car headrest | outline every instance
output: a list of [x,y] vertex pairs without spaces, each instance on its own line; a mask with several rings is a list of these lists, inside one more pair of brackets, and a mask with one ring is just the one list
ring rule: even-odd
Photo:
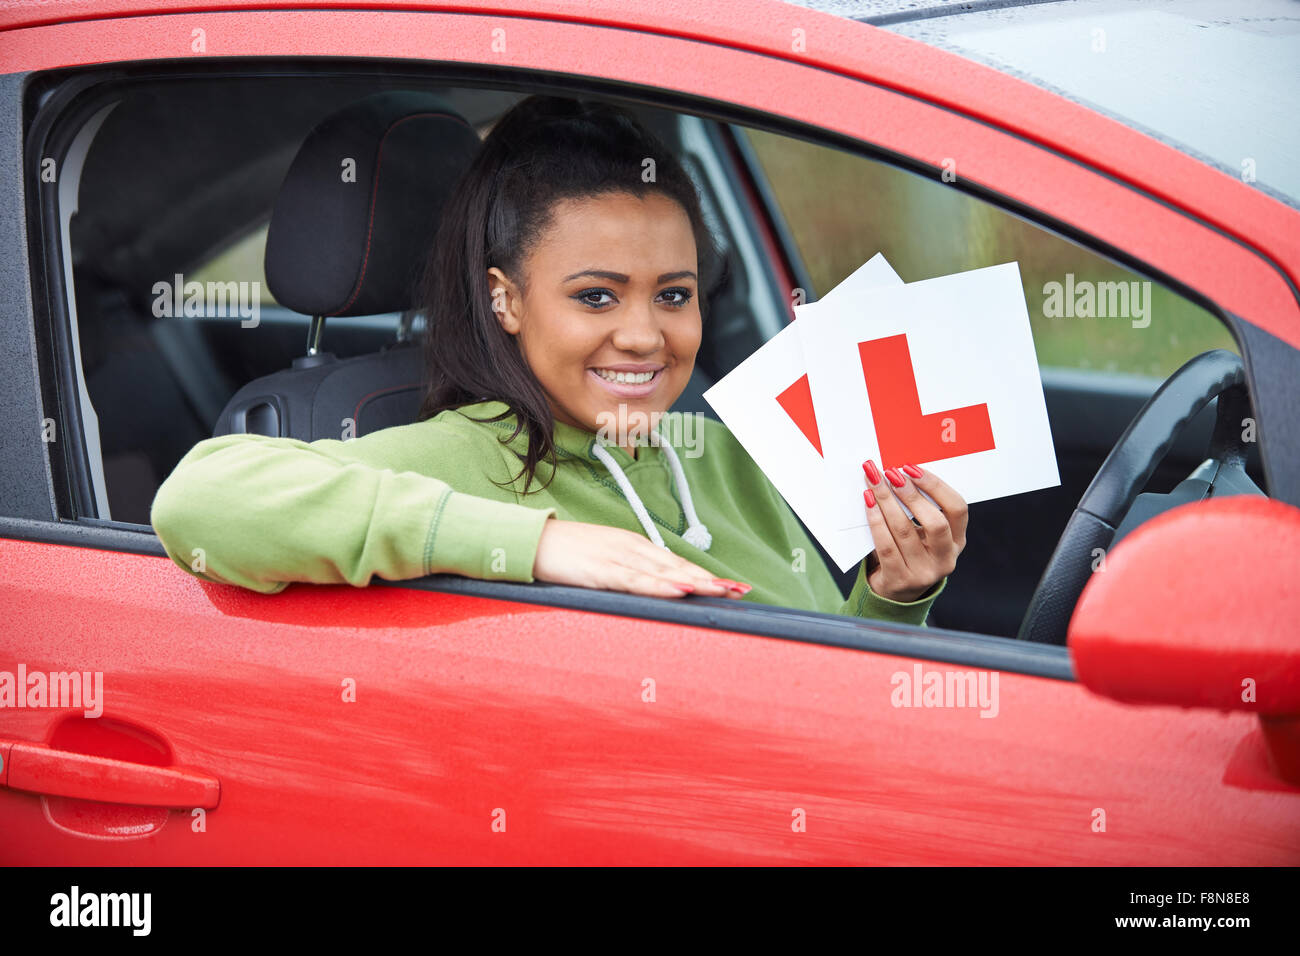
[[336,440],[362,436],[390,426],[409,424],[416,421],[423,396],[424,350],[417,344],[405,344],[374,353],[303,368],[288,369],[254,380],[239,390],[226,405],[217,422],[213,435],[249,433],[292,438],[310,442],[329,437]]
[[325,119],[306,137],[288,171],[273,208],[266,247],[265,268],[269,288],[278,303],[294,311],[311,316],[353,316],[403,311],[413,307],[414,285],[435,234],[442,207],[480,147],[480,139],[468,122],[433,95],[415,92],[386,92],[362,98]]

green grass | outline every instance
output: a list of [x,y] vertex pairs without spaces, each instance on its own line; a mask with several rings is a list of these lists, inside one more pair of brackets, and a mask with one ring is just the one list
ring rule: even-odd
[[1143,281],[1143,277],[1054,234],[939,182],[843,151],[761,131],[745,130],[768,176],[775,195],[809,271],[817,295],[825,294],[873,255],[882,252],[904,280],[910,282],[1010,261],[1018,261],[1040,365],[1131,373],[1164,379],[1193,356],[1215,347],[1238,351],[1226,327],[1213,314],[1153,281],[1149,326],[1136,329],[1129,318],[1047,317],[1044,313],[1045,285],[1073,273],[1076,281]]
[[205,283],[209,281],[255,281],[260,283],[260,293],[259,304],[264,305],[277,305],[269,289],[264,270],[264,256],[268,226],[263,226],[233,244],[187,276],[187,279]]

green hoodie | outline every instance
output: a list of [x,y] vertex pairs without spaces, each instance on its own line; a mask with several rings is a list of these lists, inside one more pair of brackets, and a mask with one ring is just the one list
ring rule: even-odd
[[[382,430],[354,439],[305,441],[254,435],[228,435],[201,441],[184,457],[156,493],[150,519],[169,556],[182,568],[206,579],[275,594],[293,581],[366,585],[374,575],[396,581],[445,571],[479,579],[530,582],[542,526],[551,516],[647,533],[613,475],[594,452],[596,434],[556,421],[557,468],[542,462],[527,495],[522,494],[520,454],[528,448],[524,430],[507,444],[516,419],[513,414],[497,422],[475,422],[507,410],[503,402],[490,401],[446,411],[429,420]],[[787,504],[728,430],[716,421],[698,415],[685,423],[699,427],[689,448],[677,447],[689,494],[713,541],[707,551],[686,542],[687,518],[663,449],[652,443],[639,447],[635,458],[613,444],[603,449],[619,466],[670,550],[718,576],[752,584],[745,601],[922,625],[946,579],[917,601],[901,604],[873,593],[861,567],[847,602]]]

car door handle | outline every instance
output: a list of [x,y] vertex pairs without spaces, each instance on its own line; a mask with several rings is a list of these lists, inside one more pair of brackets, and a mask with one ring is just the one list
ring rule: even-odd
[[55,749],[42,745],[16,741],[0,741],[0,754],[4,755],[4,765],[0,772],[0,784],[11,788],[45,795],[112,803],[180,809],[216,809],[220,796],[220,781],[211,775],[168,767],[162,767]]

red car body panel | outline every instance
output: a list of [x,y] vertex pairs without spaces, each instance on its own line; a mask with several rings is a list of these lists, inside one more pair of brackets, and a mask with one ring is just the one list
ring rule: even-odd
[[[1257,785],[1262,768],[1241,787],[1223,779],[1257,722],[1250,715],[1125,706],[1097,697],[1078,684],[1002,672],[997,718],[983,719],[975,709],[893,707],[891,676],[952,667],[854,650],[454,595],[384,588],[294,586],[274,599],[192,580],[160,559],[3,540],[0,598],[14,632],[5,649],[32,670],[65,668],[64,637],[78,637],[77,668],[102,671],[112,710],[144,729],[165,728],[171,764],[221,780],[221,802],[198,834],[182,811],[144,838],[86,840],[73,826],[96,830],[94,812],[65,808],[53,833],[46,801],[16,790],[0,791],[0,818],[7,822],[3,857],[12,862],[156,863],[325,862],[655,862],[1283,864],[1300,860],[1299,791]],[[6,736],[43,740],[58,713],[22,709],[6,715]],[[153,810],[130,808],[102,827],[147,826]],[[342,702],[340,683],[355,678],[356,703]],[[792,831],[793,812],[806,811],[807,832]],[[1090,829],[1097,808],[1106,811],[1107,831]],[[643,679],[655,680],[655,702],[643,701]],[[506,832],[491,829],[496,809],[505,810]],[[141,607],[157,609],[144,633]]]
[[[1075,683],[1001,672],[996,720],[968,708],[895,707],[890,698],[895,674],[971,669],[843,648],[571,610],[402,588],[293,587],[271,598],[194,580],[163,558],[0,539],[0,603],[7,621],[0,668],[103,671],[108,706],[97,721],[56,709],[5,711],[0,731],[6,766],[50,759],[27,744],[180,771],[219,783],[219,805],[203,814],[0,789],[1,860],[30,863],[453,862],[663,862],[1289,864],[1300,862],[1300,792],[1270,775],[1255,718],[1247,714],[1115,704]],[[1125,126],[982,66],[870,27],[776,2],[409,4],[381,9],[299,9],[289,4],[84,2],[61,4],[54,24],[47,4],[15,4],[0,13],[0,71],[41,70],[100,63],[223,57],[380,57],[567,72],[717,100],[848,136],[935,167],[955,157],[959,176],[1116,248],[1297,347],[1300,322],[1292,281],[1300,272],[1300,213]],[[508,28],[505,52],[491,52],[492,29]],[[191,30],[205,30],[206,53],[190,53]],[[791,50],[794,28],[806,30],[807,51]],[[1286,566],[1258,570],[1281,587]],[[355,680],[356,702],[343,701],[343,681]],[[85,788],[113,777],[101,765]]]
[[[1258,685],[1259,697],[1247,709],[1273,718],[1300,714],[1300,641],[1293,640],[1300,627],[1300,578],[1261,578],[1257,568],[1287,568],[1300,552],[1300,511],[1284,503],[1252,495],[1202,501],[1196,509],[1174,509],[1151,520],[1110,560],[1104,586],[1099,578],[1083,591],[1072,621],[1072,655],[1080,681],[1114,700],[1141,703],[1187,703],[1226,710],[1243,708],[1241,678],[1249,675]],[[1249,542],[1247,551],[1212,567],[1217,586],[1194,593],[1159,586],[1160,575],[1151,571],[1185,563],[1204,541],[1234,538]],[[1250,619],[1252,626],[1226,645],[1222,635]],[[1142,676],[1160,672],[1164,679],[1155,687]],[[1171,601],[1184,613],[1175,620],[1167,613]]]

